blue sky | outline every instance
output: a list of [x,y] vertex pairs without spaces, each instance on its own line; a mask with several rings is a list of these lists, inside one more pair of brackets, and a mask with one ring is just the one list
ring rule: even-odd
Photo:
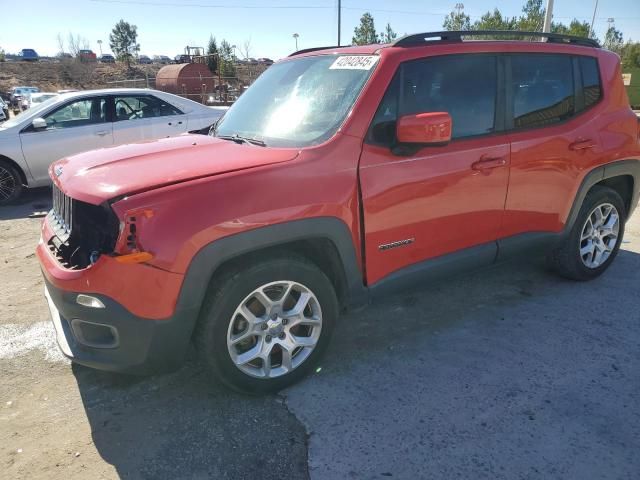
[[[14,17],[9,21],[3,21],[0,30],[0,46],[8,52],[16,52],[22,48],[34,48],[42,55],[54,55],[57,50],[56,37],[59,31],[66,37],[69,31],[89,39],[92,49],[99,53],[98,40],[103,40],[103,51],[108,52],[108,35],[114,24],[121,18],[138,26],[141,54],[165,54],[172,57],[183,51],[185,45],[205,46],[211,32],[219,40],[223,38],[240,47],[249,39],[251,43],[250,56],[280,58],[294,50],[295,42],[291,34],[299,33],[299,48],[336,44],[337,37],[337,0],[33,0],[28,0],[28,10],[21,10],[23,22]],[[444,16],[454,7],[456,1],[398,0],[343,0],[342,29],[343,43],[349,43],[362,12],[369,11],[374,17],[377,29],[381,31],[388,21],[394,30],[400,34],[441,29]],[[607,17],[615,18],[615,26],[623,32],[625,38],[640,40],[640,0],[600,0],[595,25],[596,32],[601,38],[607,27]],[[591,21],[595,0],[555,0],[554,19],[566,23],[575,18]],[[495,6],[508,16],[518,15],[525,0],[464,0],[464,11],[474,19]],[[0,4],[6,13],[10,0],[0,0]]]

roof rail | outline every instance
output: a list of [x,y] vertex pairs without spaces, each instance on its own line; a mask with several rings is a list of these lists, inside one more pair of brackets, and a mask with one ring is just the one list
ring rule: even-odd
[[392,46],[403,47],[408,47],[417,46],[439,41],[446,42],[463,42],[463,37],[484,36],[498,37],[502,36],[509,37],[530,37],[545,38],[547,43],[565,43],[600,48],[599,41],[583,37],[555,33],[520,31],[492,30],[472,30],[470,31],[448,31],[430,32],[408,35],[401,38],[392,43]]
[[330,49],[345,48],[351,46],[349,45],[343,45],[341,46],[332,46],[316,47],[299,50],[294,52],[289,55],[288,56],[288,57],[292,57],[298,55],[315,51]]

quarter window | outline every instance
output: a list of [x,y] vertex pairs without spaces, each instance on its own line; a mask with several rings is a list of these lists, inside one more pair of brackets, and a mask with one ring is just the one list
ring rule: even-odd
[[582,79],[582,93],[584,100],[584,105],[585,109],[597,103],[601,97],[602,93],[597,62],[596,58],[583,56],[579,58],[579,63]]
[[106,122],[106,98],[88,98],[72,102],[64,106],[45,116],[48,129],[53,129],[70,128],[102,123]]
[[513,108],[514,128],[526,128],[550,125],[564,120],[575,114],[574,84],[572,62],[571,57],[563,55],[550,55],[530,54],[528,55],[514,55],[511,60],[512,70],[511,90],[513,101]]

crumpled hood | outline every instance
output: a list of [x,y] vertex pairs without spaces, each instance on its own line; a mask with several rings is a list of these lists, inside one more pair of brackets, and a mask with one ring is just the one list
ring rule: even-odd
[[96,204],[121,196],[133,194],[162,186],[244,169],[289,161],[297,157],[300,151],[293,149],[269,148],[237,143],[201,135],[183,135],[148,142],[105,148],[79,154],[57,161],[50,166],[49,174],[58,187],[70,197],[89,203]]

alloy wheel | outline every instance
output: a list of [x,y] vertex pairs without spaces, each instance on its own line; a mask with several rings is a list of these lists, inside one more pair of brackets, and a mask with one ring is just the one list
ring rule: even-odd
[[5,201],[11,198],[14,194],[15,190],[17,186],[13,175],[11,171],[0,165],[0,202]]
[[289,373],[301,365],[309,357],[319,341],[322,327],[322,314],[319,301],[311,290],[300,283],[284,280],[269,283],[256,289],[247,296],[236,309],[230,321],[227,334],[227,346],[231,359],[237,368],[247,375],[260,378],[275,378]]
[[583,227],[580,238],[580,256],[584,265],[589,268],[594,269],[599,267],[606,262],[616,246],[618,240],[620,228],[620,217],[616,208],[611,203],[604,203],[595,207],[588,217]]

